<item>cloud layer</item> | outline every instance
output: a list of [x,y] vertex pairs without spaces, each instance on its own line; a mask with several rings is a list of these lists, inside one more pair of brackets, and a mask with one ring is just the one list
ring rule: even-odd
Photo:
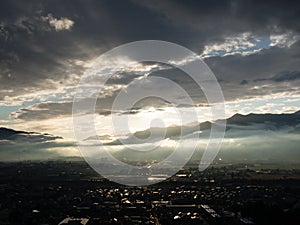
[[[28,1],[24,4],[19,1],[1,2],[1,65],[1,90],[7,90],[13,88],[12,92],[0,92],[0,99],[10,96],[16,96],[42,90],[50,91],[66,85],[75,85],[84,69],[84,62],[119,44],[142,39],[159,39],[182,44],[201,55],[221,51],[229,52],[234,55],[239,52],[248,52],[253,45],[258,45],[255,39],[263,39],[256,50],[266,48],[262,53],[253,51],[254,56],[244,57],[240,55],[229,57],[217,57],[207,61],[220,80],[226,80],[230,77],[229,84],[236,85],[232,80],[249,80],[256,76],[260,77],[269,76],[285,71],[299,71],[299,43],[293,45],[299,36],[297,8],[300,8],[296,0],[287,4],[283,1],[248,1],[244,2],[234,1],[223,1],[204,3],[193,1],[182,3],[178,1],[159,1],[155,4],[145,1],[124,1],[117,3],[106,1],[90,1],[86,3],[79,1],[50,2]],[[263,43],[266,38],[270,39],[271,43]],[[280,64],[276,61],[282,60]]]

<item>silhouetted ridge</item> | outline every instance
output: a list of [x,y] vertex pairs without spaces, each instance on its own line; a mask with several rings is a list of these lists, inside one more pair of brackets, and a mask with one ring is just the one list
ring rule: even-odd
[[12,129],[1,127],[0,128],[0,139],[6,139],[14,135],[19,134],[29,134],[28,132],[22,131],[17,131]]
[[36,140],[43,141],[58,139],[62,139],[62,137],[56,136],[54,136],[50,134],[45,133],[45,134],[34,132],[19,131],[8,128],[2,127],[0,127],[0,140],[21,140],[28,139],[36,141]]
[[247,125],[255,123],[273,123],[277,125],[275,126],[281,126],[285,125],[289,126],[293,126],[299,123],[300,123],[300,110],[296,112],[291,114],[269,114],[271,113],[263,114],[256,114],[252,113],[247,115],[237,114],[234,115],[228,119],[227,118],[227,122],[228,124]]

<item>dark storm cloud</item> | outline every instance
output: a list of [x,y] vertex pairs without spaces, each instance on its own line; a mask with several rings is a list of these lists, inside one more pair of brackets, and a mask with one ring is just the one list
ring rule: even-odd
[[[50,102],[38,103],[26,108],[21,108],[15,112],[11,113],[11,118],[26,121],[45,120],[55,118],[72,116],[72,108],[73,102]],[[95,113],[102,116],[107,116],[112,113],[116,113],[120,115],[136,114],[142,111],[149,110],[150,107],[154,107],[157,110],[164,110],[161,108],[173,106],[171,103],[159,98],[151,97],[145,98],[140,101],[136,102],[133,107],[118,109],[113,110],[113,106],[114,100],[119,91],[115,91],[112,96],[98,97],[95,109]],[[178,105],[178,107],[192,107],[192,105]],[[93,101],[93,99],[85,99],[81,104],[86,104],[86,102],[90,100]],[[88,109],[84,112],[89,113],[94,113]]]
[[[50,102],[38,103],[31,106],[27,108],[22,108],[11,114],[12,118],[26,121],[43,120],[62,117],[67,117],[72,115],[72,108],[73,102],[69,101],[71,102]],[[112,105],[113,101],[110,96],[107,97],[98,99],[98,103],[95,112],[99,114],[100,115],[109,115],[111,112]],[[90,111],[86,111],[86,113],[90,113]],[[90,101],[87,98],[86,101]]]
[[288,71],[290,72],[285,72],[281,73],[269,78],[262,78],[254,80],[255,81],[270,81],[281,82],[292,81],[300,79],[300,72],[298,71]]
[[299,1],[290,1],[288,2],[280,0],[275,2],[271,0],[249,0],[243,1],[233,0],[229,1],[225,0],[199,1],[189,0],[185,1],[175,0],[164,1],[154,0],[156,1],[149,0],[141,1],[137,0],[137,2],[151,9],[156,11],[165,16],[172,22],[174,26],[186,26],[198,31],[204,31],[217,34],[222,35],[234,32],[255,31],[261,33],[269,32],[273,29],[289,29],[299,31],[299,24],[297,20],[299,19],[299,8],[300,4]]
[[245,56],[238,55],[234,55],[223,57],[218,57],[218,56],[205,59],[205,61],[210,67],[218,78],[223,78],[224,80],[231,81],[235,80],[239,82],[245,78],[252,80],[274,76],[275,75],[287,71],[287,69],[290,71],[297,71],[299,68],[300,57],[299,53],[300,49],[300,40],[289,47],[283,48],[275,46],[268,49],[264,49],[257,53]]
[[292,81],[299,79],[300,79],[300,72],[298,71],[291,71],[293,72],[282,73],[284,74],[279,74],[271,78],[271,80],[273,80],[277,82]]
[[[267,36],[271,33],[282,34],[289,32],[296,35],[300,33],[299,18],[299,1],[290,1],[287,5],[285,1],[154,1],[70,1],[0,1],[0,70],[0,100],[8,96],[14,96],[41,91],[49,91],[70,85],[76,85],[85,68],[83,63],[114,47],[127,42],[145,39],[159,39],[181,44],[200,54],[206,45],[213,43],[222,43],[225,37],[247,32],[260,36]],[[211,68],[220,82],[223,89],[226,100],[231,100],[244,97],[252,97],[287,91],[299,87],[298,79],[292,75],[283,74],[284,71],[299,71],[300,59],[300,41],[289,47],[281,47],[275,46],[247,56],[237,55],[206,58],[206,62]],[[45,119],[53,117],[71,115],[71,102],[59,102],[57,103],[42,103],[25,109],[21,109],[12,117],[26,120]],[[206,102],[202,94],[183,73],[170,69],[165,71],[153,72],[150,76],[158,75],[175,81],[188,91],[192,98],[200,104]],[[139,76],[135,74],[128,74],[124,72],[118,77],[109,80],[108,85],[126,84]],[[268,88],[253,89],[257,84],[256,79],[262,79],[266,82],[275,81],[287,81],[289,85],[283,85],[279,82],[271,82]],[[108,97],[99,113],[105,115],[110,113],[112,97]],[[283,75],[276,78],[276,74]],[[163,92],[168,90],[159,89]]]
[[72,112],[72,102],[49,102],[45,103],[42,103],[33,105],[27,108],[22,108],[15,112],[11,114],[11,118],[29,121],[34,120],[45,120],[45,119],[61,117],[66,116],[70,116]]
[[[78,81],[74,75],[81,75],[83,71],[82,66],[76,65],[72,60],[78,59],[84,61],[92,58],[115,46],[125,42],[143,39],[158,39],[162,31],[172,33],[170,29],[161,22],[161,18],[150,11],[136,4],[130,2],[92,1],[48,1],[43,2],[39,1],[26,1],[26,3],[19,1],[2,1],[0,7],[1,29],[1,49],[0,53],[1,59],[1,79],[2,89],[9,87],[13,88],[14,92],[1,94],[0,99],[7,95],[13,96],[26,93],[30,91],[50,89],[54,89],[61,85],[56,81],[75,80],[74,82],[68,82],[74,85]],[[59,32],[50,25],[49,17],[59,20],[63,18],[66,18],[74,22],[72,29],[62,30]]]
[[[291,46],[286,48],[274,47],[262,50],[260,52],[246,56],[234,55],[223,57],[213,57],[205,59],[205,61],[210,67],[218,79],[224,79],[220,84],[223,90],[225,99],[230,100],[253,97],[292,91],[299,94],[299,88],[300,83],[298,77],[298,72],[300,69],[300,57],[299,53],[300,49],[300,40]],[[248,83],[242,82],[247,79]],[[263,82],[256,82],[258,81],[265,81]],[[284,84],[283,81],[287,81]]]
[[247,80],[243,80],[239,83],[242,85],[244,85],[248,84],[248,81]]

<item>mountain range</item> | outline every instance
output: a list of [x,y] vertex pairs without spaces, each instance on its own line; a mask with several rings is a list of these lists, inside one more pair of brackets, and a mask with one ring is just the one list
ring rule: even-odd
[[[240,162],[244,160],[276,162],[287,162],[298,163],[299,157],[300,111],[289,114],[250,114],[246,115],[236,114],[226,120],[227,125],[226,131],[221,150],[218,157],[231,162]],[[2,127],[0,130],[0,159],[4,161],[36,160],[63,159],[77,155],[71,155],[77,152],[75,142],[70,142],[66,141],[61,137],[45,133],[21,131]],[[151,144],[162,139],[177,140],[181,137],[181,130],[184,130],[187,139],[196,140],[194,134],[199,133],[200,147],[200,151],[195,155],[194,159],[200,159],[202,150],[205,149],[206,143],[210,133],[210,128],[212,123],[207,121],[203,123],[196,123],[184,126],[171,126],[167,128],[161,128],[155,127],[129,134],[124,139],[118,139],[109,135],[91,137],[85,140],[89,142],[99,138],[105,146],[118,146],[117,151],[113,151],[116,156],[122,159],[124,157],[139,161],[145,159],[145,155],[136,151],[133,152],[127,149],[123,144]],[[159,149],[149,153],[149,158],[159,160],[169,153],[173,151],[171,146],[165,146],[161,145]],[[58,143],[56,139],[62,139]],[[181,153],[184,155],[184,148]]]
[[[269,113],[265,114],[255,114],[253,113],[245,115],[240,114],[236,114],[226,120],[226,135],[233,137],[254,135],[260,132],[257,131],[271,131],[276,132],[281,131],[289,133],[299,133],[300,129],[300,111],[288,114],[273,114]],[[189,125],[181,126],[174,125],[166,128],[158,127],[154,127],[136,132],[132,134],[128,134],[126,138],[113,140],[114,138],[108,135],[86,138],[86,141],[98,139],[102,141],[106,145],[121,145],[122,143],[131,144],[142,144],[144,140],[154,142],[162,139],[161,137],[173,139],[183,136],[188,136],[200,131],[201,131],[200,137],[207,137],[211,128],[212,122],[207,121],[202,123],[194,123]],[[214,122],[218,124],[219,120]]]

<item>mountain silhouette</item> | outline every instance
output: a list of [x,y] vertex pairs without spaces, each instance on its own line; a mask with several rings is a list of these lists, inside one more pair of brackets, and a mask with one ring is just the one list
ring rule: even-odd
[[22,141],[37,142],[48,141],[58,139],[62,139],[62,137],[56,136],[51,135],[47,133],[42,134],[42,133],[33,132],[19,131],[13,129],[2,127],[0,127],[0,140],[17,141],[21,142]]

